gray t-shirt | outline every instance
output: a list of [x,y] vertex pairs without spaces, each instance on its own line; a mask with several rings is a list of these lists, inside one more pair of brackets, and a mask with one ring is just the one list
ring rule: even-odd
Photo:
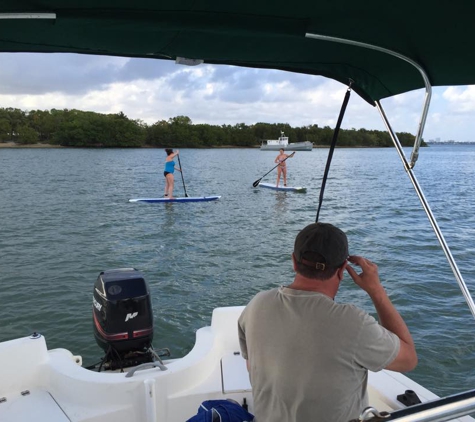
[[238,322],[239,338],[243,357],[250,361],[250,379],[253,390],[254,410],[257,422],[345,422],[358,417],[363,409],[368,406],[367,390],[367,370],[380,371],[393,361],[399,352],[400,342],[398,337],[378,324],[374,318],[355,306],[346,304],[338,304],[324,294],[281,287],[257,294],[245,308]]

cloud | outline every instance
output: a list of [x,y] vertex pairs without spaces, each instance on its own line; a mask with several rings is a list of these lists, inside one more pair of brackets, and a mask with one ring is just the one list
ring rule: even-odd
[[134,81],[138,79],[151,81],[165,76],[175,71],[178,66],[173,61],[150,59],[125,59],[126,61],[117,72],[117,77],[116,81],[121,82],[127,82]]
[[446,88],[442,95],[444,99],[448,102],[448,107],[450,111],[458,114],[473,113],[475,110],[475,86],[470,86],[466,87],[450,87]]
[[128,59],[96,56],[64,54],[14,54],[2,53],[2,66],[0,66],[0,94],[26,95],[24,94],[39,95],[56,92],[81,95],[89,91],[105,89],[108,83],[117,79],[119,69],[125,64]]
[[[179,115],[189,116],[194,123],[227,124],[267,122],[272,123],[288,123],[293,126],[317,125],[335,127],[347,87],[335,81],[317,76],[294,74],[289,72],[218,65],[183,66],[167,60],[141,59],[65,54],[4,54],[0,72],[0,107],[15,107],[23,110],[75,109],[107,113],[124,112],[129,118],[142,120],[149,124]],[[472,116],[475,106],[475,87],[435,88],[424,138],[465,139],[473,135],[475,129]],[[423,89],[383,100],[382,104],[394,130],[415,133],[418,127],[424,96]],[[343,120],[342,128],[386,130],[377,110],[353,93]]]

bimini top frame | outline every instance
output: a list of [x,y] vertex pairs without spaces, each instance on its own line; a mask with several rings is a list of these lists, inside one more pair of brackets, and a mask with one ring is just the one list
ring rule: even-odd
[[419,155],[419,149],[422,142],[422,136],[425,125],[431,99],[432,95],[432,87],[426,72],[417,62],[401,54],[382,47],[356,41],[353,41],[335,37],[306,33],[305,37],[323,41],[336,42],[374,50],[391,55],[407,62],[416,68],[420,73],[423,79],[426,89],[425,99],[417,133],[409,165],[410,169],[414,167]]
[[422,136],[425,125],[432,94],[432,88],[428,77],[423,67],[413,60],[399,53],[380,47],[361,42],[315,34],[307,33],[305,37],[324,41],[347,44],[355,46],[374,50],[394,56],[409,63],[417,69],[422,76],[426,88],[425,99],[421,116],[418,130],[411,156],[411,160],[409,163],[407,160],[400,142],[392,128],[381,105],[380,101],[375,101],[375,105],[379,111],[385,125],[400,157],[404,167],[411,181],[445,254],[451,268],[473,316],[475,319],[475,304],[445,239],[435,218],[413,171],[416,162],[419,154],[419,150],[422,140]]

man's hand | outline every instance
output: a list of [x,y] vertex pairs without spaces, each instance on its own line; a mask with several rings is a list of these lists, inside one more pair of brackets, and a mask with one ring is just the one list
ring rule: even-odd
[[361,288],[368,293],[371,297],[385,290],[384,289],[380,282],[378,271],[378,266],[374,263],[360,256],[349,256],[348,261],[355,265],[360,267],[362,271],[358,274],[350,265],[345,266],[347,271],[355,283]]

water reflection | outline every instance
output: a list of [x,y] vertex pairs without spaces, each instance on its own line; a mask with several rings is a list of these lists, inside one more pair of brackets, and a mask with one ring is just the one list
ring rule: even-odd
[[175,204],[170,202],[164,204],[164,208],[165,210],[164,214],[164,218],[162,226],[163,230],[173,227],[176,220],[176,213],[175,206],[181,204]]
[[276,205],[276,209],[279,213],[283,213],[288,211],[288,204],[289,206],[288,199],[288,192],[278,191],[276,192],[275,193]]

